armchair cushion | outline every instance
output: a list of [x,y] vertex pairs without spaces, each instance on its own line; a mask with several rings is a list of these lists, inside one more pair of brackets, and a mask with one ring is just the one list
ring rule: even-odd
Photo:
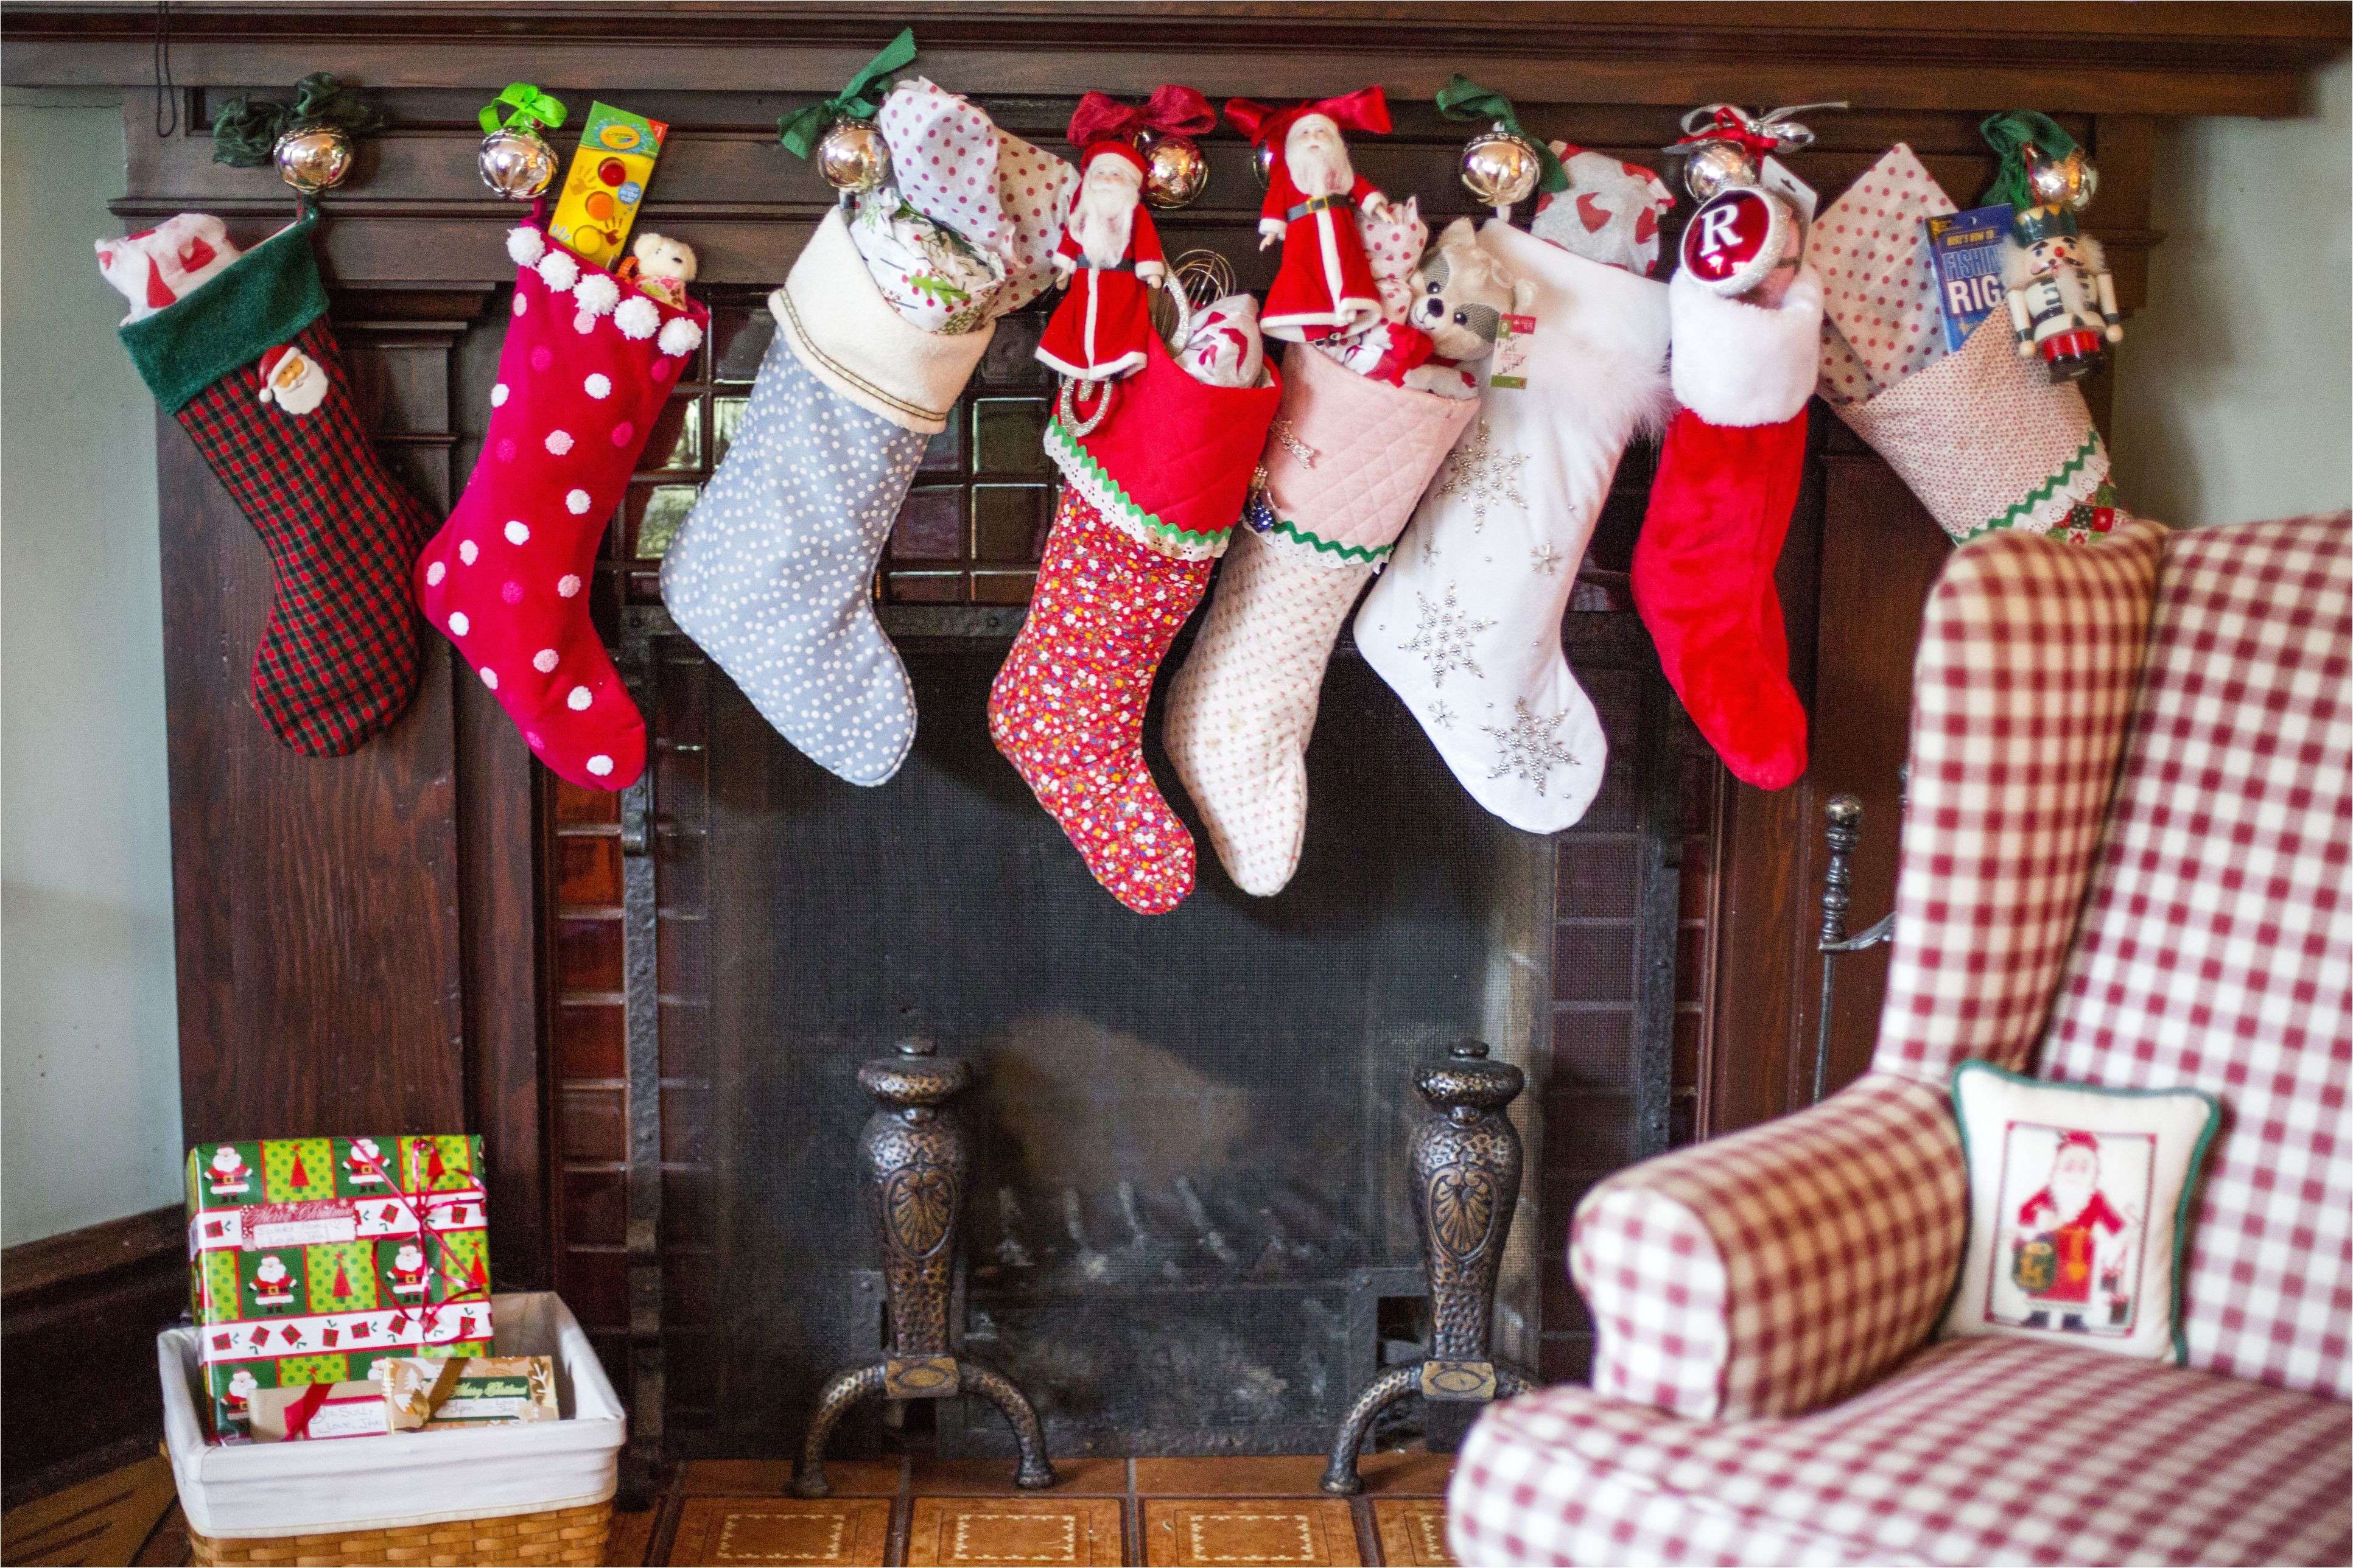
[[1967,1224],[1966,1166],[1944,1089],[1898,1075],[1873,1072],[1817,1106],[1763,1126],[1669,1153],[1608,1178],[1584,1198],[1572,1222],[1570,1268],[1592,1309],[1598,1338],[1592,1386],[1600,1394],[1692,1418],[1787,1415],[1812,1408],[1871,1381],[1922,1342],[1940,1314],[1955,1277]]
[[1569,1384],[1496,1405],[1472,1430],[1461,1454],[1448,1502],[1452,1552],[1463,1563],[2342,1563],[2353,1559],[2353,1510],[2347,1489],[2353,1425],[2337,1401],[2034,1340],[1980,1338],[1941,1343],[1917,1354],[1881,1384],[1835,1407],[1796,1419],[1692,1423]]
[[1915,673],[1910,764],[1896,900],[1896,930],[1873,1067],[1941,1082],[1960,1060],[1974,1057],[2023,1068],[2046,1019],[2084,896],[2138,682],[2165,528],[2135,521],[2089,547],[2007,531],[1989,534],[1955,552],[1932,591]]

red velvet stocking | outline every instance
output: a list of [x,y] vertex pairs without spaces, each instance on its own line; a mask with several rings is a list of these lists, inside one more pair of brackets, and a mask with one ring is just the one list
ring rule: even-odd
[[1808,269],[1774,307],[1716,297],[1681,273],[1671,282],[1672,375],[1680,410],[1667,433],[1631,572],[1635,604],[1657,647],[1664,672],[1700,730],[1736,776],[1761,789],[1785,788],[1806,770],[1808,718],[1788,680],[1787,637],[1774,576],[1803,470],[1808,401],[1814,384],[1821,312],[1820,284]]
[[1788,679],[1788,640],[1774,581],[1775,567],[1789,524],[1803,461],[1807,421],[1804,412],[1777,424],[1749,426],[1715,426],[1687,409],[1677,414],[1666,437],[1631,574],[1637,609],[1658,647],[1662,668],[1698,727],[1735,775],[1762,789],[1779,789],[1795,781],[1806,766],[1806,715]]

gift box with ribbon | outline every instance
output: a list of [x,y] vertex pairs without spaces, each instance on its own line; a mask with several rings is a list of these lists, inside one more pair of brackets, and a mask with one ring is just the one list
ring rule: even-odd
[[360,1136],[211,1142],[190,1150],[186,1165],[193,1310],[214,1438],[235,1441],[251,1436],[251,1397],[259,1388],[366,1380],[383,1356],[486,1354],[492,1340],[485,1204],[479,1139],[469,1135]]

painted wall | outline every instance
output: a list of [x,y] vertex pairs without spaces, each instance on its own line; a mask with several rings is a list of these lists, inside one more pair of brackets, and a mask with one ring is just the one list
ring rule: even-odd
[[[179,1142],[152,403],[111,337],[121,311],[95,270],[90,241],[121,230],[103,205],[123,187],[123,148],[117,104],[91,94],[0,92],[0,276],[16,285],[0,293],[0,1243],[12,1244],[175,1201]],[[2153,261],[2151,306],[2133,321],[2124,351],[2113,441],[2127,499],[2139,510],[2179,524],[2227,521],[2353,503],[2353,127],[2348,126],[2348,68],[2341,63],[2316,81],[2310,115],[2292,121],[2199,121],[2162,132],[2157,226],[2170,234]]]
[[2130,322],[2120,353],[2112,441],[2121,494],[2136,511],[2178,525],[2219,523],[2343,508],[2353,502],[2353,65],[2341,60],[2309,83],[2306,118],[2292,121],[2220,120],[2181,122],[2159,133],[2153,225],[2168,235],[2153,258],[2148,306]]
[[114,338],[121,301],[96,272],[91,240],[123,231],[104,205],[124,188],[124,149],[119,100],[85,93],[9,91],[0,97],[0,1243],[13,1244],[153,1207],[174,1199],[179,1115],[153,403]]

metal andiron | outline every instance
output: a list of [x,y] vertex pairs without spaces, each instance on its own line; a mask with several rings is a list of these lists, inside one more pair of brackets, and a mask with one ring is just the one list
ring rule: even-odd
[[1524,1073],[1513,1065],[1490,1061],[1484,1043],[1465,1042],[1453,1047],[1447,1060],[1417,1070],[1415,1088],[1437,1114],[1414,1130],[1409,1146],[1412,1196],[1432,1304],[1433,1353],[1418,1363],[1387,1369],[1360,1394],[1341,1423],[1321,1485],[1327,1492],[1350,1496],[1362,1490],[1356,1460],[1364,1438],[1381,1409],[1416,1393],[1431,1401],[1483,1402],[1525,1392],[1533,1385],[1525,1373],[1493,1359],[1490,1325],[1498,1274],[1518,1192],[1522,1165],[1521,1140],[1504,1110],[1524,1089]]
[[941,1060],[929,1041],[911,1040],[899,1044],[896,1056],[868,1060],[858,1071],[859,1084],[880,1102],[859,1141],[881,1251],[892,1343],[879,1362],[845,1367],[827,1381],[794,1474],[795,1491],[805,1499],[828,1496],[822,1457],[832,1429],[850,1408],[869,1395],[891,1399],[939,1398],[968,1392],[988,1400],[1007,1417],[1019,1451],[1017,1484],[1029,1489],[1050,1487],[1055,1480],[1039,1417],[1018,1387],[999,1373],[953,1353],[949,1322],[952,1279],[970,1156],[959,1120],[948,1104],[968,1083],[971,1070],[963,1060]]

